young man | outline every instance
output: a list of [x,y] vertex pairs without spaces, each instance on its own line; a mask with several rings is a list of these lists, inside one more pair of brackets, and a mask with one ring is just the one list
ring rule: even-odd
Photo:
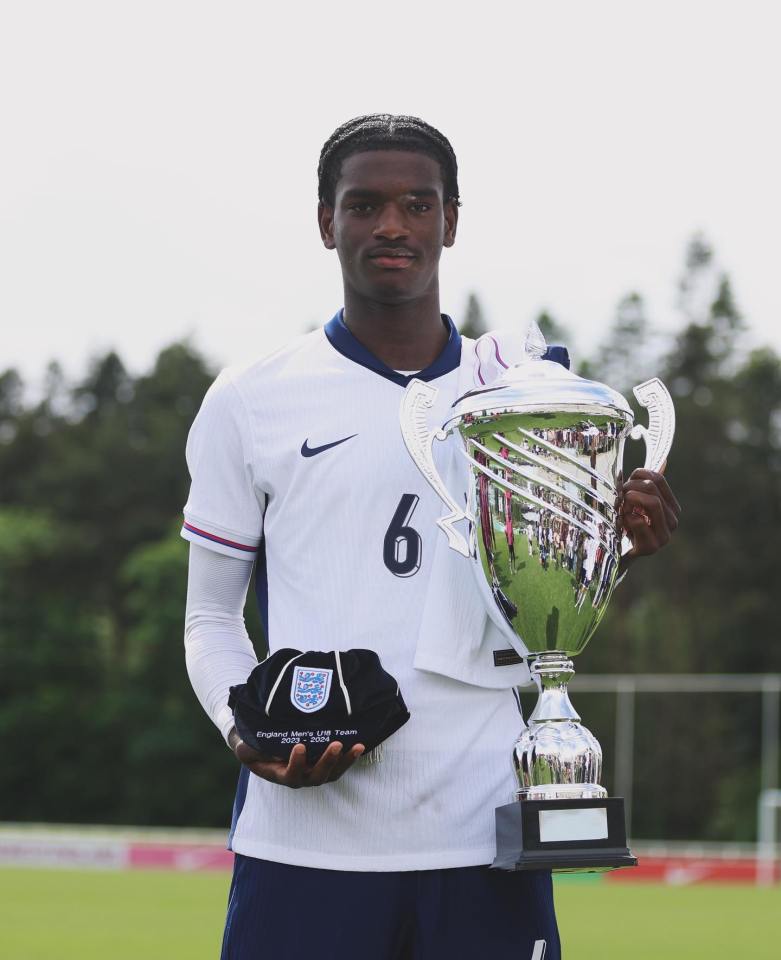
[[[526,678],[524,665],[504,666],[479,683],[463,682],[456,669],[420,669],[418,645],[424,617],[448,616],[457,634],[459,603],[473,611],[480,600],[432,589],[441,504],[404,449],[399,424],[401,394],[413,374],[440,388],[432,420],[440,421],[457,395],[459,367],[472,346],[439,311],[438,263],[442,250],[455,242],[459,202],[456,158],[446,137],[416,118],[374,115],[345,123],[326,143],[320,156],[318,222],[324,246],[338,254],[344,283],[344,307],[321,329],[245,369],[225,371],[211,388],[191,432],[187,448],[192,484],[182,535],[192,543],[186,633],[187,668],[198,697],[242,764],[229,843],[236,859],[223,947],[224,960],[250,960],[261,957],[378,960],[413,957],[558,959],[560,952],[549,874],[488,871],[494,852],[494,809],[512,796],[511,747],[522,725],[512,687]],[[258,597],[271,651],[373,649],[399,683],[412,719],[385,743],[380,763],[361,761],[361,744],[345,752],[336,743],[311,767],[300,745],[286,763],[256,754],[237,735],[227,703],[229,686],[243,682],[257,663],[241,614],[254,560]],[[677,524],[677,508],[662,477],[638,473],[625,486],[625,516],[638,554],[656,552]]]

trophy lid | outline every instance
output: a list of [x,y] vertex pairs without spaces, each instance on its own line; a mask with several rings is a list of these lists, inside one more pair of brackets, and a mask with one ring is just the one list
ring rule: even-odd
[[446,430],[460,421],[502,412],[525,413],[549,413],[559,411],[577,411],[585,415],[602,415],[615,416],[632,424],[634,415],[627,401],[621,394],[604,384],[580,377],[556,362],[527,355],[519,364],[508,368],[492,385],[468,391],[453,403],[453,416],[443,425]]

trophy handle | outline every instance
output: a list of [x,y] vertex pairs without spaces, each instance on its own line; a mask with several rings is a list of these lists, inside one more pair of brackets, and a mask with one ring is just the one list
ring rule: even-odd
[[[664,468],[671,448],[675,429],[675,412],[671,395],[660,379],[652,378],[633,388],[633,392],[639,403],[649,411],[649,423],[647,428],[637,423],[631,430],[629,436],[634,440],[644,439],[646,446],[644,469],[658,472]],[[625,534],[622,539],[621,555],[627,554],[632,547],[631,541]]]
[[646,455],[644,469],[659,472],[665,465],[671,448],[675,429],[675,411],[671,396],[664,384],[657,378],[652,378],[633,388],[633,392],[639,403],[649,411],[649,424],[647,428],[641,425],[635,425],[630,432],[630,437],[637,440],[642,438],[646,444]]
[[451,512],[435,522],[446,535],[449,547],[468,558],[471,554],[467,539],[453,526],[462,519],[472,520],[468,513],[459,507],[448,491],[436,467],[433,456],[433,440],[444,440],[447,435],[444,430],[429,430],[426,413],[433,406],[439,391],[436,387],[417,379],[412,379],[405,392],[400,409],[401,432],[406,447],[415,464],[431,486]]

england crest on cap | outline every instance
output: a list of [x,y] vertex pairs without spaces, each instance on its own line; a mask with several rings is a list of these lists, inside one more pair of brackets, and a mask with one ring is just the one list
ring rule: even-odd
[[306,713],[312,713],[322,708],[328,700],[331,684],[333,670],[326,668],[314,668],[296,665],[293,672],[290,698],[292,703],[297,709]]

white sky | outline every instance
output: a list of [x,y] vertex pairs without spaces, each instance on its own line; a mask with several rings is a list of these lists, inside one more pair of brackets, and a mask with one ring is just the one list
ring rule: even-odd
[[492,326],[519,325],[544,306],[576,333],[574,346],[582,352],[603,332],[622,293],[636,288],[647,297],[651,319],[664,328],[675,324],[674,293],[686,239],[703,229],[728,271],[756,342],[781,347],[780,243],[781,177],[779,18],[773,3],[681,0],[560,2],[371,4],[364,2],[247,3],[0,0],[0,368],[16,364],[33,380],[55,356],[76,376],[90,355],[113,346],[134,370],[144,369],[161,346],[188,333],[217,364],[239,361],[278,346],[294,334],[329,318],[342,301],[337,257],[321,248],[315,222],[317,157],[322,143],[339,123],[362,112],[415,112],[448,135],[458,154],[463,205],[457,245],[443,255],[442,308],[460,319],[469,290],[479,293]]

